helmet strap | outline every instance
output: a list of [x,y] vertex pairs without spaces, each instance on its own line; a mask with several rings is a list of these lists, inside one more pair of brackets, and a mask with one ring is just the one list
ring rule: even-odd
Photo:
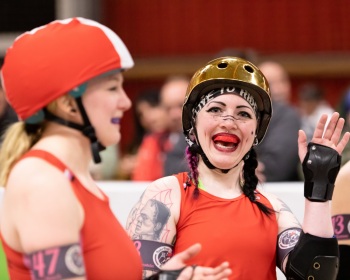
[[45,119],[49,120],[68,127],[81,131],[83,135],[87,137],[90,141],[93,160],[96,163],[101,163],[101,158],[99,152],[105,149],[105,148],[97,139],[94,127],[92,126],[84,108],[81,97],[76,97],[76,101],[83,119],[83,125],[68,121],[53,114],[47,110],[45,110]]
[[232,168],[235,168],[238,164],[233,167],[229,169],[221,169],[214,166],[209,160],[205,154],[199,143],[198,138],[198,136],[196,128],[194,124],[192,124],[193,130],[194,133],[196,138],[195,143],[190,148],[190,149],[198,154],[202,157],[203,161],[208,168],[211,169],[217,169],[221,171],[221,172],[225,174],[229,172]]

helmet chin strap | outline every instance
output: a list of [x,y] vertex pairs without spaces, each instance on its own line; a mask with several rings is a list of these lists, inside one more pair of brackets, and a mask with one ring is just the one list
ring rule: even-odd
[[199,143],[198,138],[197,130],[196,130],[195,126],[192,126],[196,138],[195,143],[189,148],[193,151],[197,153],[202,157],[203,161],[208,168],[211,169],[217,169],[221,171],[222,173],[226,174],[232,169],[237,167],[239,163],[236,164],[236,165],[229,169],[221,169],[217,167],[214,166],[209,160],[205,154]]
[[94,127],[92,126],[84,108],[81,97],[78,97],[75,99],[78,105],[81,114],[83,119],[83,125],[68,121],[52,114],[52,113],[45,109],[45,118],[50,121],[52,121],[65,126],[81,131],[83,135],[87,137],[90,141],[93,160],[96,163],[101,163],[101,158],[99,152],[105,149],[105,148],[97,139]]

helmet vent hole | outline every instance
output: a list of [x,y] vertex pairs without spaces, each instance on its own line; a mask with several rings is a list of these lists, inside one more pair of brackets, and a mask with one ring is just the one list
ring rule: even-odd
[[249,65],[244,65],[244,69],[248,72],[250,73],[254,73],[254,69]]
[[218,68],[223,69],[225,69],[226,68],[228,64],[226,62],[222,62],[218,64]]

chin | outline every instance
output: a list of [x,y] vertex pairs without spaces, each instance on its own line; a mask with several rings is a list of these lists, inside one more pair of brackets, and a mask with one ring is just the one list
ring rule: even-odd
[[120,135],[119,134],[114,137],[112,139],[111,137],[103,139],[104,138],[98,138],[99,142],[104,146],[106,147],[115,145],[119,143],[121,139]]

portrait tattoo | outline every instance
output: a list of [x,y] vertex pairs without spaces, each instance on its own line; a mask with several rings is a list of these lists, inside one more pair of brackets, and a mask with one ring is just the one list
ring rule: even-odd
[[170,216],[170,211],[168,207],[163,203],[155,199],[149,199],[146,203],[140,210],[136,218],[137,219],[135,228],[133,236],[133,239],[141,239],[157,241],[160,240],[160,235],[163,229],[167,223]]

